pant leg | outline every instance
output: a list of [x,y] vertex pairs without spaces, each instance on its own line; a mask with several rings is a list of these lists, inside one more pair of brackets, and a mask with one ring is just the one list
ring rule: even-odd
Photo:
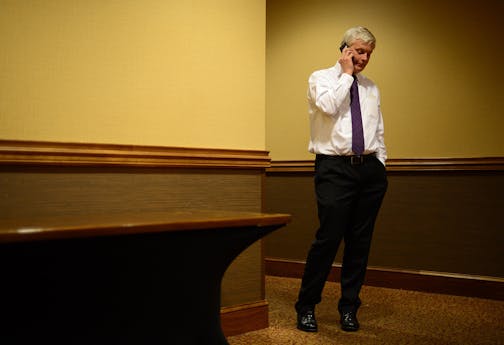
[[318,214],[320,225],[308,254],[304,273],[296,307],[298,312],[306,308],[312,308],[321,301],[321,295],[340,243],[351,222],[351,213],[357,193],[356,183],[357,179],[349,164],[342,159],[321,159],[317,158],[315,164],[316,169],[315,180],[315,189],[317,198]]
[[352,213],[352,223],[349,231],[344,235],[345,247],[342,266],[341,277],[341,289],[342,293],[338,307],[341,312],[350,311],[357,311],[360,305],[359,294],[364,281],[375,222],[385,194],[388,185],[384,165],[377,159],[367,161],[364,165],[358,167],[361,180],[359,196]]

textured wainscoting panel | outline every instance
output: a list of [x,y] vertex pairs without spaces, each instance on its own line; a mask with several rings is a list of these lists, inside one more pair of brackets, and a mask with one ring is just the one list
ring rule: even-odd
[[313,183],[313,175],[309,173],[296,173],[294,174],[267,174],[264,193],[265,203],[265,210],[278,208],[279,212],[283,212],[288,210],[293,217],[291,223],[276,232],[269,235],[264,239],[265,255],[267,257],[280,258],[294,260],[305,260],[307,252],[314,238],[314,234],[318,225],[316,205]]
[[382,267],[407,268],[443,272],[448,272],[487,276],[504,277],[504,254],[502,250],[504,242],[504,222],[501,214],[504,209],[504,174],[483,173],[462,174],[391,175],[389,189],[377,224],[371,257],[372,265]]
[[[504,242],[504,223],[502,213],[504,209],[504,173],[500,171],[460,171],[427,172],[423,171],[401,171],[389,172],[389,188],[376,226],[370,258],[370,265],[384,268],[433,271],[497,277],[504,277],[504,255],[502,249]],[[308,171],[285,173],[281,172],[267,173],[265,185],[265,211],[275,211],[293,214],[292,222],[281,230],[268,236],[265,241],[265,257],[293,260],[305,260],[307,251],[313,239],[314,233],[318,225],[313,186],[313,174]],[[341,248],[335,262],[341,262]]]
[[[65,214],[80,214],[84,215],[103,212],[126,212],[131,211],[198,208],[221,210],[261,211],[261,190],[263,174],[259,169],[206,169],[111,167],[104,168],[100,167],[16,166],[2,165],[0,169],[0,208],[2,217],[54,217]],[[222,290],[222,305],[227,306],[263,300],[264,296],[262,282],[261,243],[255,243],[241,255],[230,267],[225,275]]]

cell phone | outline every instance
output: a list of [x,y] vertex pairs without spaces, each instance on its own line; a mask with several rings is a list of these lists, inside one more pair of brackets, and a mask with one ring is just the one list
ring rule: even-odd
[[[345,48],[349,46],[345,43],[344,43],[339,47],[341,48],[339,48],[341,52],[342,52],[344,48]],[[354,57],[352,57],[352,62],[355,63]]]

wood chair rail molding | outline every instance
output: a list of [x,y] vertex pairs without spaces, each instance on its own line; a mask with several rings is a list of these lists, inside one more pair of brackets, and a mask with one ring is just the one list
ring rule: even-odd
[[[413,158],[387,159],[387,171],[392,172],[431,172],[454,171],[504,171],[504,157],[482,157],[478,158]],[[286,160],[284,161],[272,161],[271,166],[266,169],[266,173],[300,173],[307,172],[312,173],[314,170],[314,162],[311,160]]]
[[255,150],[225,149],[195,148],[152,146],[112,144],[77,143],[48,142],[38,141],[0,140],[0,165],[47,165],[70,166],[124,166],[147,167],[176,167],[189,168],[193,167],[208,168],[258,168],[263,169],[269,167],[271,160],[267,151]]
[[[271,161],[268,151],[255,150],[197,148],[112,144],[50,142],[42,141],[0,140],[0,165],[47,165],[70,166],[122,166],[155,167],[250,168],[266,169],[266,173],[293,173],[314,172],[314,160],[287,160]],[[467,158],[406,158],[388,159],[387,164],[387,171],[396,172],[476,171],[504,171],[504,157],[469,157]]]

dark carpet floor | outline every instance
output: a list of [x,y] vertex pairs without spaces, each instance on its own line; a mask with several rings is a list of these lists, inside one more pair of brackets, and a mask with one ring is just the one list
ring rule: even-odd
[[358,316],[362,328],[357,332],[349,333],[341,331],[339,325],[339,315],[337,309],[337,299],[339,295],[339,283],[327,283],[323,293],[323,302],[317,306],[316,313],[319,329],[318,333],[305,333],[296,329],[296,315],[293,309],[300,283],[299,279],[266,276],[266,297],[269,303],[269,328],[227,338],[231,345],[295,344],[312,345],[417,345],[504,345],[504,301],[417,292],[364,286],[361,294],[362,304]]

